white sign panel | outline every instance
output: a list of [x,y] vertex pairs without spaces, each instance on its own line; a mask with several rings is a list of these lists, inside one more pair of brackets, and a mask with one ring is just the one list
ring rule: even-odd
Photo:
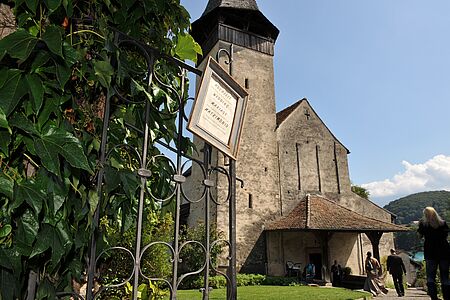
[[238,148],[241,129],[243,122],[248,95],[248,93],[235,81],[227,73],[217,62],[210,58],[202,78],[201,82],[188,124],[188,129],[198,136],[217,148],[225,154],[235,159]]
[[206,92],[206,97],[201,111],[198,126],[209,132],[224,144],[228,144],[230,138],[237,101],[236,96],[231,93],[217,80],[212,76]]

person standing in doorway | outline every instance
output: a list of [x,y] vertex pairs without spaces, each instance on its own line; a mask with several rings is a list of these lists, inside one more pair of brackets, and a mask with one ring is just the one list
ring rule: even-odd
[[340,265],[336,263],[338,262],[335,260],[333,265],[331,266],[332,282],[332,286],[337,287],[338,287],[341,285],[342,273],[342,269]]
[[437,268],[439,267],[442,291],[444,300],[450,300],[450,282],[449,277],[450,255],[450,246],[447,239],[449,228],[445,221],[439,215],[433,207],[426,207],[423,212],[423,217],[419,222],[419,226],[418,231],[419,235],[425,239],[424,244],[424,256],[426,264],[426,270],[428,293],[432,300],[438,300],[436,282]]
[[388,256],[387,261],[387,270],[392,276],[395,288],[399,297],[403,297],[405,293],[404,294],[403,278],[403,274],[406,274],[406,270],[405,266],[401,257],[396,254],[396,250],[394,249],[390,249],[391,255]]
[[305,278],[307,282],[312,282],[314,278],[316,273],[315,272],[315,265],[312,263],[310,262],[306,265],[305,270]]

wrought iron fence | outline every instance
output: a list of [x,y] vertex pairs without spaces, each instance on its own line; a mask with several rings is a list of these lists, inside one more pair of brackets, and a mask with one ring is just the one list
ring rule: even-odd
[[[236,299],[236,244],[235,231],[236,225],[235,210],[236,186],[235,161],[230,159],[228,168],[211,165],[210,160],[212,148],[205,143],[203,150],[203,160],[190,157],[182,146],[185,137],[183,131],[187,122],[186,103],[193,98],[187,97],[186,80],[189,72],[201,77],[201,71],[174,58],[166,55],[120,32],[116,32],[115,41],[118,51],[132,51],[134,55],[140,56],[146,67],[146,73],[140,75],[145,81],[146,92],[150,92],[152,87],[158,87],[171,95],[177,101],[173,106],[157,107],[147,99],[138,99],[126,97],[122,86],[117,85],[114,105],[120,105],[125,109],[130,105],[143,105],[145,113],[142,119],[142,129],[135,125],[126,124],[127,129],[142,138],[143,143],[137,148],[121,143],[114,144],[108,135],[111,115],[111,96],[105,102],[101,145],[100,170],[96,181],[99,203],[103,203],[108,183],[106,168],[119,150],[127,155],[140,166],[134,173],[140,179],[139,194],[136,205],[137,216],[134,249],[120,246],[111,247],[97,254],[101,218],[103,213],[100,204],[94,215],[94,225],[96,229],[91,237],[90,252],[88,263],[86,292],[76,293],[72,292],[56,294],[61,299],[102,299],[102,294],[110,290],[128,288],[132,295],[132,299],[138,299],[139,284],[144,281],[163,284],[170,292],[170,299],[176,299],[180,285],[188,276],[203,275],[203,286],[201,290],[203,299],[209,299],[210,288],[209,283],[209,276],[212,271],[225,277],[227,282],[227,299]],[[144,245],[142,241],[144,210],[148,198],[161,206],[174,205],[174,222],[173,237],[171,241],[154,241]],[[200,203],[204,208],[204,217],[205,225],[203,241],[180,239],[181,226],[180,217],[181,206],[183,201],[187,203]],[[149,124],[154,121],[152,112],[162,110],[171,118],[176,117],[177,125],[175,143],[172,145],[160,140],[156,141],[152,139]],[[160,277],[154,274],[148,274],[142,264],[153,247],[163,247],[170,258],[167,262],[170,266],[170,276]],[[211,240],[211,205],[228,205],[229,213],[229,228],[228,239]],[[100,262],[113,253],[129,264],[129,269],[122,271],[128,274],[108,284],[96,284],[102,281],[103,272]],[[190,164],[198,166],[203,175],[201,194],[198,199],[191,199],[185,192],[186,177],[183,173]],[[180,272],[181,261],[180,253],[188,246],[197,247],[203,254],[204,260],[199,269]],[[155,70],[161,61],[172,66],[181,86],[179,92],[163,81]],[[214,198],[212,193],[215,183],[211,176],[217,172],[226,176],[228,183],[228,197],[223,203]],[[228,251],[226,273],[218,269],[211,260],[211,250],[219,245],[225,245]],[[155,177],[170,188],[160,192],[149,185],[149,179]],[[222,53],[227,55],[225,62],[229,65],[231,74],[233,48],[229,50],[221,49],[217,54],[218,60]],[[163,154],[149,153],[149,147],[158,142],[160,148],[164,149]],[[165,171],[155,175],[152,171],[152,165],[166,165]]]

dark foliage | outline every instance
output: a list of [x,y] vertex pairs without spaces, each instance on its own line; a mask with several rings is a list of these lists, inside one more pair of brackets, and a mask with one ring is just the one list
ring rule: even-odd
[[403,250],[414,252],[422,251],[423,247],[423,241],[418,236],[416,230],[417,225],[413,224],[413,222],[420,220],[423,214],[423,209],[428,206],[434,207],[441,216],[448,221],[450,216],[450,192],[446,191],[432,191],[428,192],[423,192],[410,195],[393,201],[383,207],[386,209],[397,215],[396,222],[400,224],[409,224],[413,229],[409,232],[395,233],[396,247]]

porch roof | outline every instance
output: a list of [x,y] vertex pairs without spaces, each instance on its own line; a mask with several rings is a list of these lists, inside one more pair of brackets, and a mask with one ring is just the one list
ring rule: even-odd
[[364,232],[371,231],[386,232],[409,231],[406,227],[364,216],[320,195],[313,195],[307,194],[300,202],[289,214],[278,219],[267,225],[264,229],[269,231],[278,230],[298,230],[302,231],[307,230],[349,231]]

